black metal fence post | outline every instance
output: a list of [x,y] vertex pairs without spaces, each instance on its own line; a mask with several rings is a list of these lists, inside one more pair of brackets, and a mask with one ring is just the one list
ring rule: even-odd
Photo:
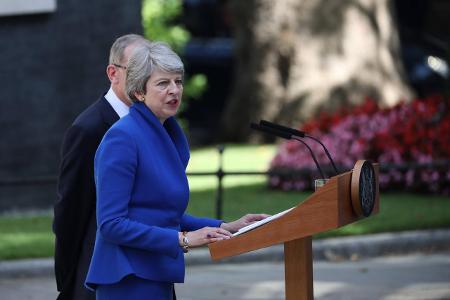
[[224,145],[219,145],[217,148],[219,155],[219,164],[218,169],[216,174],[218,181],[216,199],[216,219],[222,219],[223,213],[222,209],[223,203],[223,185],[222,181],[224,176],[223,167],[223,159]]

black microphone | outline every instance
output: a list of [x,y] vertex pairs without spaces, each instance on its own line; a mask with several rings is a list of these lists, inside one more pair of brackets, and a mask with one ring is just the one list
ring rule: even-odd
[[257,130],[286,139],[291,140],[289,139],[293,139],[305,145],[309,151],[321,176],[321,178],[325,178],[324,174],[312,150],[307,143],[306,143],[300,139],[292,136],[292,134],[270,127],[265,126],[260,124],[252,123],[251,122],[250,127],[253,129]]
[[268,127],[254,123],[251,123],[250,126],[253,129],[261,131],[265,133],[266,133],[280,137],[288,140],[292,138],[292,135],[286,132],[278,130],[278,129]]
[[305,137],[305,132],[301,131],[291,128],[277,124],[264,120],[260,120],[260,122],[259,124],[263,126],[268,127],[274,128],[280,131],[284,131],[296,136],[301,137],[301,138]]
[[279,131],[283,131],[299,137],[302,138],[304,137],[309,138],[320,144],[324,150],[324,151],[332,165],[336,175],[340,174],[339,173],[331,156],[329,152],[323,143],[318,139],[305,133],[305,132],[301,131],[291,128],[277,124],[265,120],[261,120],[259,124],[270,128],[274,128],[278,130]]

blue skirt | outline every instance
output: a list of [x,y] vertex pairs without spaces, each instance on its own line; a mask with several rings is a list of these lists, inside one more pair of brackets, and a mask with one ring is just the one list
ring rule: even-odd
[[123,300],[125,299],[130,300],[173,300],[174,287],[173,283],[158,282],[140,278],[133,275],[129,275],[117,283],[105,285],[98,285],[96,291],[96,300]]

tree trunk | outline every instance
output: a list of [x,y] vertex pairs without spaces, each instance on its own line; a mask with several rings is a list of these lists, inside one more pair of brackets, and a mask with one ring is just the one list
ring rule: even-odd
[[409,100],[413,95],[405,80],[399,52],[399,45],[392,4],[390,0],[352,0],[330,1],[285,0],[281,1],[265,0],[232,0],[232,11],[234,17],[236,69],[233,90],[225,108],[222,121],[223,136],[226,140],[247,141],[255,138],[250,131],[249,122],[266,119],[297,127],[301,121],[313,116],[321,109],[333,110],[343,105],[360,103],[367,97],[372,97],[383,105],[392,105],[401,100]]

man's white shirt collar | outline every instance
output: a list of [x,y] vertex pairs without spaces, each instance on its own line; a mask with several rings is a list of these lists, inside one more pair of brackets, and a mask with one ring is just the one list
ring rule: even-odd
[[110,104],[114,110],[119,116],[121,118],[129,113],[129,106],[128,106],[123,102],[119,99],[112,89],[113,88],[110,88],[104,97],[106,98],[106,99]]

